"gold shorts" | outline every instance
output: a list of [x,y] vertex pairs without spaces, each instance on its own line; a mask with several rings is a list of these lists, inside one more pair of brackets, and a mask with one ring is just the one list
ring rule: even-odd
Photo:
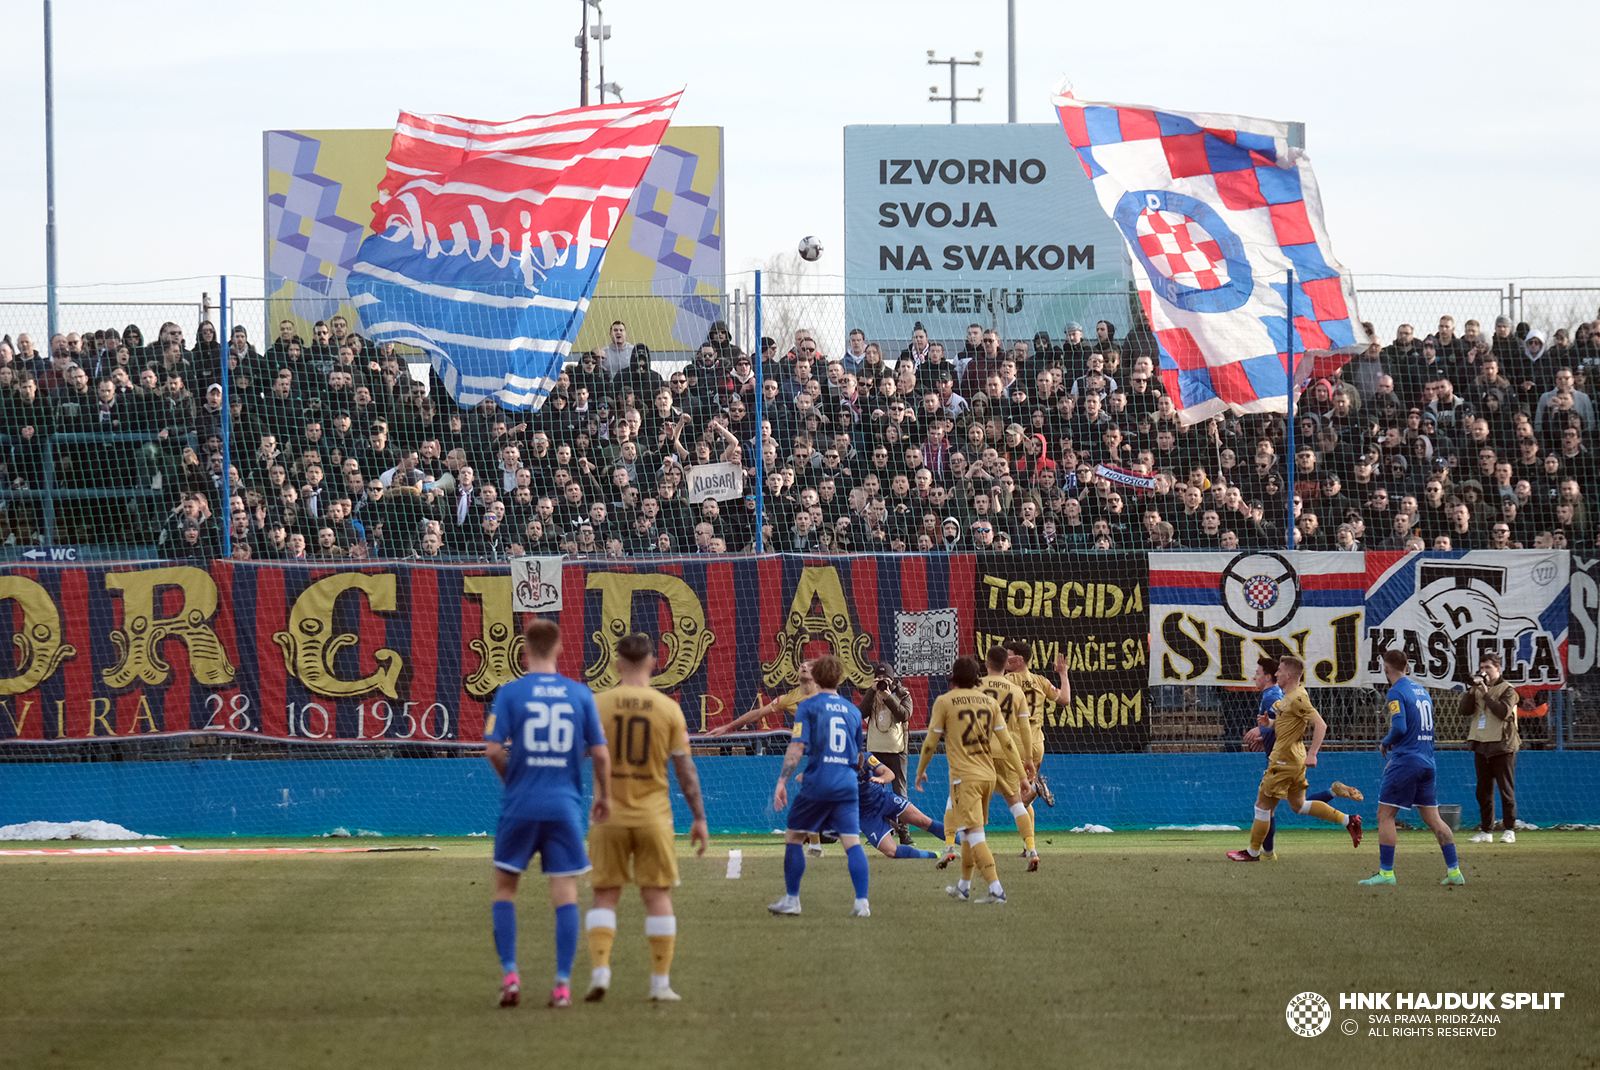
[[618,887],[629,882],[643,887],[672,887],[679,883],[673,828],[667,823],[629,827],[607,822],[591,827],[588,849],[593,870],[590,874],[590,885],[595,888]]
[[1041,736],[1036,736],[1032,741],[1029,754],[1030,760],[1037,770],[1042,760],[1044,753],[1044,742]]
[[995,763],[996,767],[996,775],[994,791],[1008,798],[1017,798],[1021,791],[1021,771],[1007,766],[997,758]]
[[958,828],[979,828],[986,825],[990,801],[995,789],[995,782],[990,779],[980,780],[964,780],[953,784],[951,803],[946,824]]
[[1274,765],[1270,765],[1262,779],[1260,787],[1260,795],[1265,798],[1286,800],[1296,794],[1304,794],[1308,787],[1304,766],[1284,765]]

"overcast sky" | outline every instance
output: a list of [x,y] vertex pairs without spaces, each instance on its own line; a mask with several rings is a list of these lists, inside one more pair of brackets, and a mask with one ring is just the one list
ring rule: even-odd
[[[1353,273],[1508,278],[1600,275],[1600,259],[1590,244],[1600,168],[1600,65],[1593,57],[1600,3],[1453,3],[1070,3],[1018,0],[1018,120],[1053,123],[1050,90],[1065,75],[1083,98],[1305,121],[1336,254]],[[59,270],[63,285],[261,272],[261,130],[273,128],[391,128],[401,108],[497,121],[577,105],[579,0],[457,0],[453,3],[278,0],[272,4],[177,0],[57,0],[54,29]],[[962,105],[962,122],[1005,121],[1005,0],[815,0],[802,4],[608,0],[607,76],[636,100],[687,88],[676,122],[725,127],[728,268],[745,269],[812,233],[822,237],[834,270],[842,270],[842,127],[847,124],[947,122],[948,105],[927,103],[927,86],[941,80],[925,53],[985,53],[982,68],[962,68],[962,90],[985,86],[982,105]],[[45,215],[42,20],[40,0],[0,3],[0,154],[0,217],[5,221],[0,287],[43,284]]]

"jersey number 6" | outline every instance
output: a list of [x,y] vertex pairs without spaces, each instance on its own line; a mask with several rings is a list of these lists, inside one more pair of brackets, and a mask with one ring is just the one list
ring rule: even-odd
[[829,749],[831,753],[842,754],[848,749],[848,739],[845,727],[845,719],[841,717],[832,717],[829,722]]

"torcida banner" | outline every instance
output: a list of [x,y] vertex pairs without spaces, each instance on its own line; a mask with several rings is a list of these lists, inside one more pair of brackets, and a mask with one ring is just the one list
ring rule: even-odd
[[[511,570],[473,567],[321,567],[217,561],[206,567],[168,563],[155,566],[16,568],[0,572],[0,647],[15,653],[0,662],[0,739],[81,739],[210,729],[310,740],[477,741],[496,688],[521,674],[522,626]],[[617,637],[640,631],[658,640],[656,685],[682,703],[694,732],[714,727],[795,686],[801,660],[831,652],[842,658],[850,686],[870,686],[876,659],[945,673],[949,663],[914,650],[897,660],[897,631],[904,615],[954,608],[945,618],[965,650],[972,645],[972,555],[733,558],[704,556],[623,565],[589,560],[542,568],[532,604],[554,604],[549,585],[560,584],[560,611],[540,614],[562,625],[560,670],[598,690],[618,682],[612,651]],[[920,727],[934,697],[948,688],[945,675],[908,676]]]

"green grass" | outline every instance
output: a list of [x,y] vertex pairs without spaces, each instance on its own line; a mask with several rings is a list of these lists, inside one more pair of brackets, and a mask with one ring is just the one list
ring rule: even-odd
[[[489,924],[487,840],[381,840],[443,849],[419,854],[109,859],[0,858],[0,1068],[581,1067],[1592,1067],[1600,1033],[1600,985],[1594,968],[1600,833],[1529,833],[1516,845],[1461,845],[1466,888],[1439,888],[1443,866],[1430,836],[1402,833],[1395,888],[1357,888],[1375,867],[1376,844],[1353,851],[1343,835],[1318,831],[1279,833],[1279,862],[1228,863],[1241,834],[1150,832],[1040,840],[1045,868],[1024,873],[1015,837],[994,836],[1010,903],[998,909],[955,903],[930,862],[890,861],[873,853],[873,918],[848,918],[851,893],[840,850],[811,863],[799,918],[770,918],[763,907],[782,891],[781,850],[774,837],[719,837],[705,858],[683,857],[674,985],[686,1000],[670,1008],[647,1003],[648,954],[637,896],[625,897],[614,956],[615,988],[606,1003],[558,1012],[541,1006],[553,959],[550,913],[541,882],[524,884],[520,949],[528,1003],[509,1013],[494,1008],[498,976]],[[1501,1012],[1496,1038],[1375,1039],[1365,1035],[1365,1014],[1339,1013],[1339,991],[1565,991],[1563,1010]],[[1291,1034],[1283,1019],[1291,995],[1314,989],[1335,1003],[1334,1028],[1313,1040]],[[725,880],[727,848],[744,849],[743,879]],[[588,954],[581,945],[574,981],[581,992]],[[1340,1033],[1344,1018],[1362,1019],[1362,1036]],[[263,841],[183,842],[188,846],[251,846]]]

